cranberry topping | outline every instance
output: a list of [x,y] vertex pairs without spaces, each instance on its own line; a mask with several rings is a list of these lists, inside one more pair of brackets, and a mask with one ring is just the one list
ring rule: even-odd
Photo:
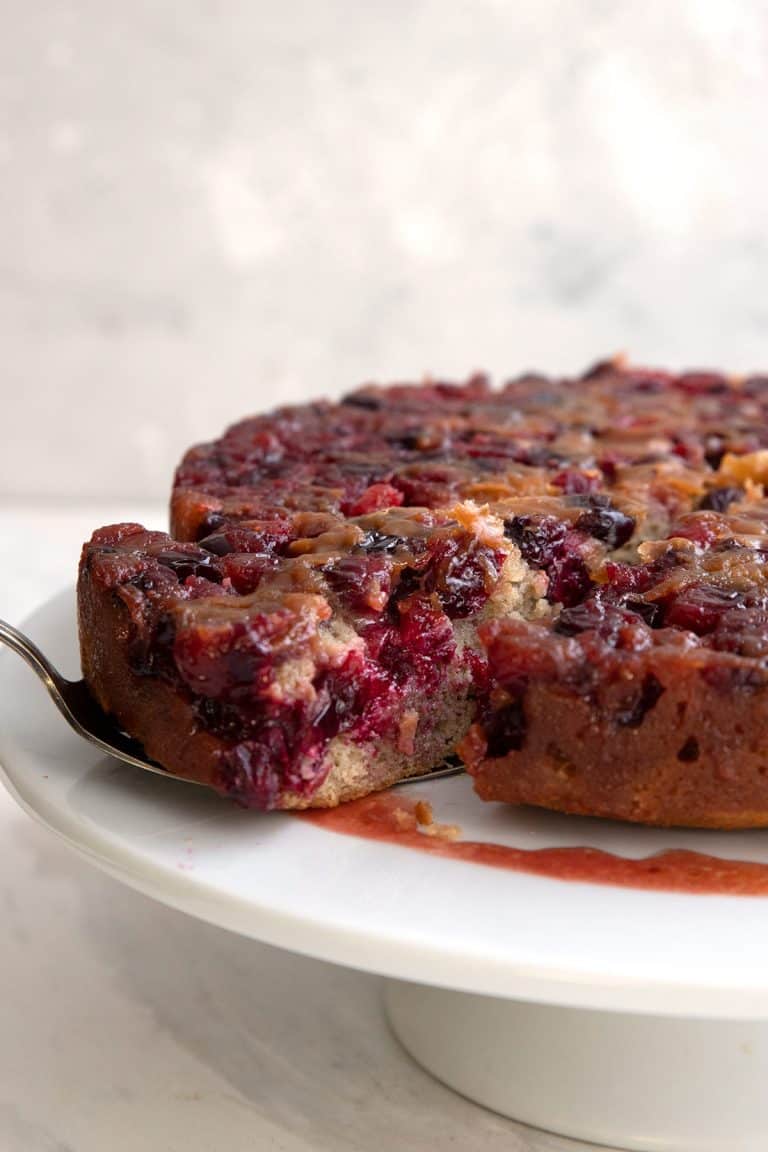
[[516,543],[524,560],[538,569],[547,567],[559,556],[567,535],[567,528],[564,523],[550,516],[535,517],[529,516],[517,516],[504,521],[505,535]]
[[556,474],[552,480],[552,484],[561,490],[565,495],[588,494],[599,490],[601,483],[600,473],[567,469]]
[[[214,443],[192,449],[177,473],[175,518],[184,544],[131,524],[104,529],[93,540],[89,574],[121,599],[132,634],[128,642],[135,670],[167,678],[196,705],[201,725],[227,737],[221,770],[227,788],[243,800],[273,807],[287,790],[308,796],[322,779],[328,741],[343,731],[351,739],[381,739],[414,695],[444,693],[448,668],[475,679],[491,756],[522,747],[533,685],[549,683],[591,702],[621,728],[640,728],[663,695],[664,677],[656,675],[656,653],[672,651],[706,663],[709,678],[750,689],[761,681],[757,662],[768,661],[764,563],[768,556],[768,511],[759,499],[766,472],[758,451],[768,444],[768,387],[757,377],[737,386],[718,374],[642,371],[608,360],[575,384],[528,375],[494,393],[484,379],[362,390],[337,405],[314,403],[243,421]],[[507,549],[493,545],[494,515],[527,564],[546,576],[530,583],[552,606],[551,618],[536,604],[536,624],[504,629],[488,644],[490,667],[474,652],[458,653],[452,621],[476,617],[498,584]],[[318,620],[285,610],[284,599],[294,593],[323,603],[340,627],[330,643],[318,640]],[[680,732],[681,759],[694,756]]]
[[440,541],[430,551],[429,564],[422,585],[426,592],[435,592],[444,611],[452,618],[460,618],[468,616],[483,606],[496,583],[506,555],[503,551],[481,546],[474,537],[450,537]]
[[439,508],[448,506],[455,501],[459,487],[465,476],[455,468],[433,467],[413,467],[409,469],[402,469],[393,476],[392,483],[402,494],[404,504],[413,507]]
[[568,529],[567,525],[551,516],[518,516],[504,522],[505,534],[517,544],[524,559],[534,567],[545,570],[548,576],[547,598],[552,602],[569,606],[576,603],[586,595],[592,583],[580,549],[585,536]]
[[549,578],[547,597],[552,603],[559,603],[568,606],[578,603],[587,593],[592,586],[592,582],[583,559],[574,553],[557,558],[553,563]]
[[694,585],[686,588],[669,603],[664,614],[664,626],[685,629],[701,636],[713,631],[727,611],[732,611],[743,599],[737,590],[704,585]]
[[376,483],[366,488],[361,495],[352,501],[342,502],[341,509],[345,515],[360,516],[385,508],[402,505],[405,497],[401,491],[390,484]]
[[235,799],[247,806],[269,810],[276,807],[286,791],[302,796],[309,795],[319,787],[326,773],[322,767],[322,746],[301,738],[298,734],[305,731],[301,708],[293,709],[295,716],[283,713],[278,722],[264,722],[253,734],[254,738],[238,742],[226,751],[220,760],[219,771],[222,787]]
[[396,678],[411,676],[422,689],[433,689],[441,678],[441,669],[451,661],[455,653],[456,647],[452,628],[436,597],[416,594],[398,603],[399,625],[396,631],[390,630],[380,651],[379,659],[386,669]]
[[275,570],[277,563],[275,558],[267,554],[234,554],[224,556],[221,565],[234,590],[238,595],[245,596],[254,592],[260,585],[265,575],[270,572]]
[[714,628],[707,638],[710,646],[718,651],[732,653],[744,657],[762,661],[768,659],[768,609],[764,607],[738,607],[725,610],[717,621]]
[[216,626],[195,624],[177,631],[173,652],[175,662],[182,680],[196,693],[215,699],[223,697],[238,699],[244,695],[255,696],[273,679],[276,653],[300,642],[307,637],[307,622],[290,609],[276,608],[268,613],[250,616],[245,620],[228,621]]
[[272,553],[280,551],[295,537],[294,526],[289,521],[279,520],[247,524],[242,523],[236,526],[228,526],[200,540],[200,547],[217,556],[223,556],[233,553]]
[[563,610],[557,619],[554,629],[556,633],[567,636],[576,636],[588,631],[594,631],[604,643],[613,648],[626,648],[636,650],[649,644],[645,622],[635,612],[615,606],[606,604],[601,599],[593,598],[582,603]]
[[185,582],[188,577],[202,577],[214,583],[219,583],[222,579],[222,574],[214,564],[212,556],[197,549],[183,551],[179,548],[163,550],[157,553],[155,557],[158,562],[175,573],[181,583]]
[[324,569],[325,575],[331,587],[346,605],[356,611],[369,611],[380,613],[386,608],[391,592],[391,570],[382,557],[348,555],[335,561]]
[[704,512],[685,515],[675,526],[674,535],[691,541],[700,547],[705,549],[717,542],[720,537],[722,529],[722,523],[714,514]]
[[635,529],[635,520],[611,505],[609,499],[604,496],[593,496],[590,501],[591,506],[581,514],[577,522],[577,528],[603,542],[611,549],[620,548],[630,540]]

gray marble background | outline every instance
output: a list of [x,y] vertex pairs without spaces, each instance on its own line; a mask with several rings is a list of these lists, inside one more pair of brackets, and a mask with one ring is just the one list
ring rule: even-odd
[[363,379],[463,373],[482,366],[499,376],[529,367],[576,369],[617,348],[656,363],[768,368],[768,131],[768,7],[756,0],[296,0],[0,0],[0,387],[3,403],[0,496],[162,498],[181,448],[260,406],[349,388]]

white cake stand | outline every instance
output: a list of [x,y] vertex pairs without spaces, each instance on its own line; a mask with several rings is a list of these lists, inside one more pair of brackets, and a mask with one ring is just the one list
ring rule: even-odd
[[[0,757],[8,786],[27,810],[104,870],[156,899],[215,924],[282,947],[387,976],[386,1002],[392,1028],[417,1060],[455,1090],[501,1113],[563,1134],[630,1149],[705,1152],[763,1152],[768,1142],[768,899],[682,895],[571,883],[431,856],[389,844],[340,835],[292,817],[245,812],[203,790],[101,758],[67,729],[30,671],[8,653],[0,656]],[[529,848],[586,844],[637,858],[672,846],[768,863],[768,836],[758,833],[667,832],[509,809],[476,801],[469,780],[459,777],[421,786],[440,820],[461,824],[466,837]],[[52,601],[27,621],[26,630],[68,675],[78,674],[72,593]]]

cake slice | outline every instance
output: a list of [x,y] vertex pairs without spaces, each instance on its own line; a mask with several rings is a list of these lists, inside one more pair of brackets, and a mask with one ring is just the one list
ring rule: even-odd
[[[497,520],[464,503],[444,512],[396,509],[343,520],[298,513],[291,536],[276,552],[262,525],[250,521],[194,545],[131,524],[99,530],[84,548],[80,576],[80,626],[85,677],[99,702],[142,742],[149,756],[171,771],[206,783],[246,804],[267,809],[333,805],[439,764],[452,752],[474,716],[476,691],[485,667],[473,621],[518,611],[533,616],[544,589],[543,577],[528,572]],[[225,538],[242,551],[225,552]]]

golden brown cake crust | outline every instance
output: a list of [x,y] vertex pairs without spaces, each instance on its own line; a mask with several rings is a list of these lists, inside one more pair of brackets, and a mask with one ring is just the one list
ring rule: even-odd
[[611,718],[621,711],[627,699],[627,684],[609,684],[601,694],[599,708],[589,699],[565,693],[548,684],[531,684],[525,700],[526,734],[524,746],[501,757],[486,758],[487,746],[482,729],[475,725],[460,746],[470,772],[476,775],[476,790],[483,799],[538,806],[563,812],[656,825],[730,829],[768,826],[768,683],[724,702],[722,689],[708,684],[700,672],[671,660],[655,665],[663,691],[639,726],[622,725]]

